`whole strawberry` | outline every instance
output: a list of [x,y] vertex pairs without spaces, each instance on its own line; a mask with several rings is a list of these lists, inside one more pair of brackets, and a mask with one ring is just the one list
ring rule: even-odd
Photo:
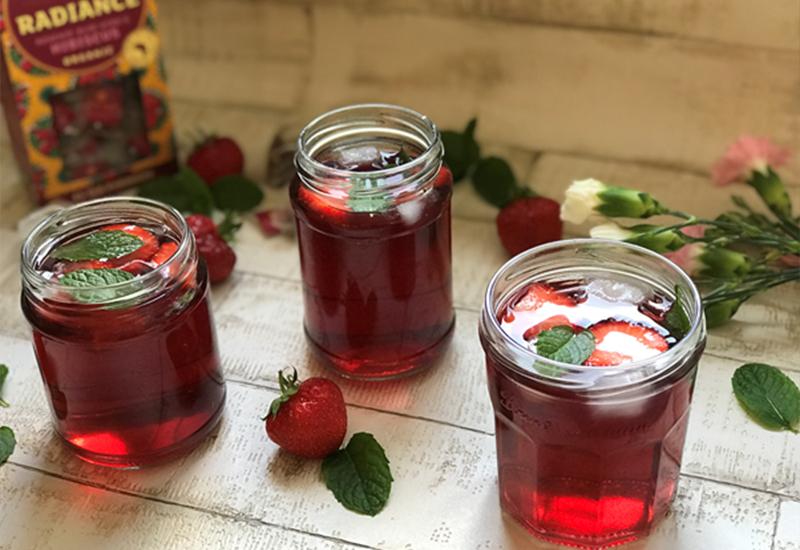
[[560,218],[560,206],[556,201],[542,197],[522,197],[514,200],[503,207],[496,218],[497,231],[503,245],[510,255],[514,255],[540,244],[557,240],[562,237],[562,222]]
[[237,175],[243,173],[244,163],[244,154],[238,145],[232,138],[212,136],[195,146],[187,161],[188,166],[192,168],[208,185],[212,185],[217,179],[227,175]]
[[217,233],[204,235],[196,239],[198,251],[202,258],[204,259],[208,269],[209,279],[212,284],[220,283],[226,280],[232,272],[236,262],[236,254],[227,242]]
[[188,225],[195,237],[198,252],[205,262],[208,270],[210,283],[214,284],[222,282],[228,278],[232,272],[236,262],[236,255],[234,251],[219,233],[216,226],[211,218],[200,214],[193,214],[186,217]]
[[270,439],[288,453],[305,458],[323,458],[338,450],[342,443],[347,429],[347,419],[346,408],[341,391],[335,383],[325,378],[315,377],[298,384],[296,369],[292,369],[292,373],[287,378],[282,371],[278,374],[281,396],[273,401],[266,419],[266,430]]

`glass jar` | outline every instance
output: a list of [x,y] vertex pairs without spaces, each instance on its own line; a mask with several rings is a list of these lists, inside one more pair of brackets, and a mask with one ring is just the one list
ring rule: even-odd
[[[22,249],[22,308],[32,328],[34,349],[58,434],[79,457],[98,464],[128,469],[166,460],[190,451],[210,433],[220,419],[226,394],[208,298],[208,279],[205,264],[199,261],[194,239],[183,217],[175,209],[151,200],[123,197],[94,200],[58,211],[40,223],[25,240]],[[144,228],[166,253],[152,270],[143,260],[132,260],[120,269],[139,274],[124,281],[88,288],[66,286],[60,278],[80,268],[95,269],[106,265],[106,260],[59,264],[55,252],[60,246],[95,232],[113,228]]]
[[[584,547],[607,547],[636,539],[649,533],[654,523],[665,515],[676,491],[697,364],[705,344],[705,328],[700,294],[685,273],[664,257],[632,244],[592,239],[578,239],[547,244],[518,255],[501,267],[488,286],[480,322],[480,337],[486,356],[489,391],[495,414],[501,508],[537,536],[558,543]],[[545,359],[510,337],[502,329],[498,315],[519,291],[534,282],[553,284],[601,279],[630,282],[664,296],[680,299],[692,327],[670,349],[650,358],[611,367],[578,366]]]
[[408,109],[390,105],[355,105],[329,112],[310,122],[300,134],[296,159],[297,176],[289,189],[297,223],[305,306],[305,332],[313,348],[325,364],[346,377],[365,379],[386,379],[413,373],[431,365],[445,348],[454,324],[451,283],[451,245],[450,202],[452,191],[452,174],[443,164],[443,148],[438,130],[427,117]]

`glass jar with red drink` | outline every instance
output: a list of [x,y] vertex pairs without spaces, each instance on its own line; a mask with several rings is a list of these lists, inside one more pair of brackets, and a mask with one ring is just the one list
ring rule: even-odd
[[217,425],[223,409],[225,389],[208,298],[208,279],[204,263],[199,261],[194,239],[183,217],[173,208],[150,200],[123,197],[91,201],[58,211],[38,225],[22,245],[22,308],[32,327],[34,350],[49,399],[56,430],[70,448],[86,461],[114,467],[134,468],[175,457],[195,448]]
[[[590,548],[613,546],[645,536],[668,509],[676,491],[698,359],[705,345],[705,328],[700,295],[689,277],[669,260],[644,248],[620,242],[581,239],[547,244],[520,254],[501,267],[488,286],[480,326],[481,341],[486,354],[489,391],[495,414],[500,500],[502,509],[535,535],[557,543]],[[581,357],[579,365],[556,361],[539,354],[538,337],[559,324],[568,336],[582,333],[594,342]]]
[[301,133],[296,158],[297,176],[289,190],[297,221],[305,306],[305,330],[310,343],[324,363],[346,377],[366,379],[385,379],[410,374],[431,365],[445,348],[454,324],[451,283],[450,203],[453,177],[443,162],[443,148],[437,127],[426,117],[409,109],[388,105],[370,104],[347,107],[326,113],[309,123]]

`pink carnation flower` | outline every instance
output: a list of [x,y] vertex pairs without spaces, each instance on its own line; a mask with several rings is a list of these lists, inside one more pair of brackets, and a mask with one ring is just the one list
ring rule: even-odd
[[664,253],[665,256],[676,264],[690,276],[696,275],[702,267],[699,258],[705,248],[705,243],[691,243],[681,247],[676,251]]
[[692,238],[702,238],[706,231],[706,226],[699,224],[688,226],[681,228],[681,232],[685,235]]
[[728,185],[738,180],[747,178],[752,171],[758,171],[765,172],[767,167],[776,168],[786,163],[790,155],[790,151],[774,144],[766,138],[759,138],[747,135],[743,135],[731,144],[723,156],[712,166],[712,178],[715,184],[722,186]]

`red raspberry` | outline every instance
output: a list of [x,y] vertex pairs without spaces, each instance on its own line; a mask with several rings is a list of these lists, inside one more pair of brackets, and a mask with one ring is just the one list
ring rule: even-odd
[[210,282],[214,284],[222,282],[228,278],[233,270],[236,260],[236,255],[232,248],[217,234],[208,233],[196,238],[198,251],[201,257],[205,260],[209,275]]

